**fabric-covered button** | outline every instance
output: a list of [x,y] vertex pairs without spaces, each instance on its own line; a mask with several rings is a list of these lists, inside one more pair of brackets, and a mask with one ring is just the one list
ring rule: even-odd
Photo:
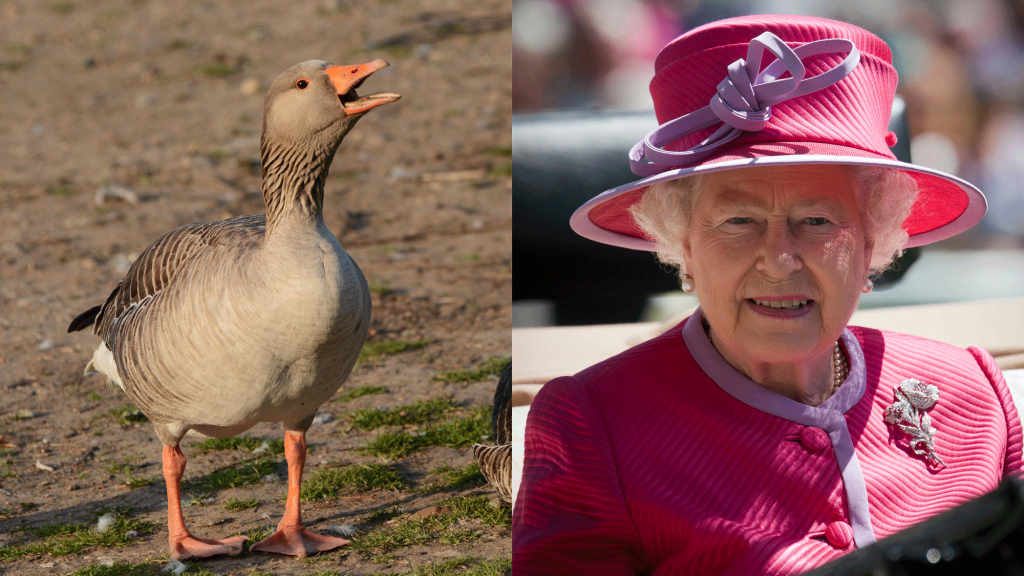
[[800,434],[800,441],[809,449],[815,452],[819,452],[826,448],[830,443],[830,439],[825,431],[819,428],[813,427],[805,427]]
[[838,548],[845,548],[853,541],[853,534],[852,527],[847,523],[843,521],[836,521],[831,523],[826,527],[825,536],[829,543]]

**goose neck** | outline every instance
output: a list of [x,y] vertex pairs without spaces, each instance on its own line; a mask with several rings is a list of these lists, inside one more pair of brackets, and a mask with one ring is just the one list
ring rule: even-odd
[[284,146],[264,141],[262,148],[263,180],[262,190],[267,209],[267,237],[283,225],[307,224],[315,226],[322,221],[324,184],[337,147],[297,146]]

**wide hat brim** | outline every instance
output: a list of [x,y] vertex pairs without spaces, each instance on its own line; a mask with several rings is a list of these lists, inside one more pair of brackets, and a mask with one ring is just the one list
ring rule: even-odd
[[903,162],[851,147],[819,142],[758,142],[731,148],[697,165],[665,171],[603,192],[577,209],[569,221],[574,232],[591,240],[628,249],[655,251],[655,243],[646,237],[633,220],[629,208],[638,201],[649,186],[686,177],[722,171],[763,166],[819,165],[825,164],[881,167],[901,170],[916,181],[919,191],[910,215],[902,226],[909,236],[906,248],[924,245],[949,238],[977,224],[987,212],[987,200],[978,188],[955,176],[936,170]]
[[749,167],[821,164],[874,166],[901,170],[917,182],[918,194],[903,228],[909,236],[907,248],[946,239],[980,222],[988,207],[979,189],[953,175],[899,161],[891,150],[896,137],[888,128],[898,79],[889,48],[882,39],[854,25],[821,18],[784,15],[760,15],[727,19],[698,27],[667,44],[657,57],[650,89],[659,125],[630,151],[629,162],[640,180],[604,192],[582,206],[571,219],[572,229],[589,239],[630,249],[655,250],[655,244],[635,225],[629,209],[651,184],[702,174]]

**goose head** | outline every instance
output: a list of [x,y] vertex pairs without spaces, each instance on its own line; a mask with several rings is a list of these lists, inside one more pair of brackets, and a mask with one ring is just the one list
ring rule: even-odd
[[390,65],[385,60],[378,59],[368,63],[356,65],[337,65],[317,60],[300,63],[280,74],[269,89],[265,101],[263,139],[265,143],[270,140],[286,147],[297,146],[305,148],[334,151],[344,136],[366,112],[379,106],[398,100],[400,95],[392,93],[383,93],[360,97],[355,91],[371,74]]

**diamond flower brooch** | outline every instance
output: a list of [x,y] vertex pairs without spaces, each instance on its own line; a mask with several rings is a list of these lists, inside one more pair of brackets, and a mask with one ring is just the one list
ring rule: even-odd
[[909,446],[917,454],[925,457],[928,464],[945,466],[944,462],[934,451],[934,446],[936,429],[932,426],[930,417],[925,411],[930,409],[937,403],[939,396],[938,387],[914,379],[907,379],[895,388],[895,402],[886,408],[884,418],[887,424],[897,426],[910,436]]

